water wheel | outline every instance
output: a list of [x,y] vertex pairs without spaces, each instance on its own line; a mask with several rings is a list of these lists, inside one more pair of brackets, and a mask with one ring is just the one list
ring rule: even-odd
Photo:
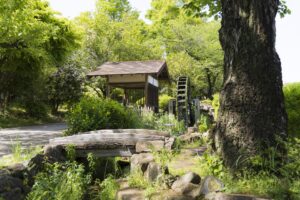
[[182,76],[178,78],[177,85],[177,97],[176,101],[177,109],[177,116],[179,121],[184,121],[186,126],[188,126],[190,123],[190,113],[191,107],[190,102],[190,85],[189,78],[184,76]]

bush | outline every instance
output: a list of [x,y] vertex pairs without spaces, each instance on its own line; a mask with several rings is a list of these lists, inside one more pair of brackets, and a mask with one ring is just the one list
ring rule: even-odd
[[172,97],[165,94],[164,94],[160,96],[159,97],[159,109],[165,112],[168,111],[168,108],[169,102],[172,98],[173,99]]
[[184,133],[186,129],[184,122],[185,121],[178,121],[174,115],[170,114],[163,114],[165,115],[158,116],[157,119],[155,126],[155,129],[163,131],[166,131],[173,135],[179,135]]
[[112,176],[108,176],[100,185],[101,190],[100,194],[100,198],[98,199],[108,200],[112,200],[116,199],[116,194],[119,188],[119,186],[116,180]]
[[29,200],[45,200],[43,199],[52,200],[80,200],[82,199],[87,187],[90,182],[90,176],[84,174],[84,169],[82,165],[78,165],[74,163],[68,163],[64,165],[55,164],[53,165],[49,165],[46,171],[40,173],[36,176],[35,183],[32,189],[27,198]]
[[67,133],[68,135],[75,134],[82,132],[104,129],[132,128],[136,128],[138,120],[137,119],[137,114],[130,110],[124,107],[115,101],[108,99],[103,99],[91,97],[84,97],[78,104],[74,106],[68,114],[67,117],[68,130]]
[[211,128],[211,123],[209,117],[203,114],[200,115],[199,126],[199,132],[202,133],[206,132],[207,131]]
[[162,131],[166,131],[173,135],[178,135],[184,133],[186,129],[183,121],[179,122],[175,117],[174,115],[170,114],[165,114],[161,115],[155,114],[152,110],[146,109],[142,109],[141,112],[141,118],[140,122],[139,127],[143,128],[160,130]]
[[286,109],[288,116],[288,132],[290,135],[300,137],[300,83],[289,83],[291,84],[286,84],[283,89],[284,91],[285,99],[285,103]]
[[58,71],[52,74],[49,78],[47,85],[48,96],[49,102],[52,108],[52,113],[57,113],[58,109],[59,106],[65,103],[69,104],[69,105],[79,101],[83,93],[83,89],[84,77],[82,71],[72,64],[68,64],[58,69]]
[[32,101],[26,100],[25,102],[24,100],[24,105],[26,112],[29,116],[34,118],[41,119],[47,117],[48,113],[48,109],[46,104],[44,102],[40,101]]

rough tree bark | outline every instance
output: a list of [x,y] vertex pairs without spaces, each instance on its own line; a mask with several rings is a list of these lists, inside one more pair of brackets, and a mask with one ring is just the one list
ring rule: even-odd
[[275,49],[275,39],[276,35],[275,24],[275,19],[278,8],[279,0],[221,0],[222,6],[222,26],[220,32],[220,41],[225,54],[224,57],[224,81],[220,99],[220,108],[217,123],[212,135],[215,149],[222,155],[225,161],[228,166],[233,166],[238,158],[242,155],[254,155],[260,153],[265,148],[277,146],[276,136],[286,137],[287,120],[282,89],[282,80],[280,59]]

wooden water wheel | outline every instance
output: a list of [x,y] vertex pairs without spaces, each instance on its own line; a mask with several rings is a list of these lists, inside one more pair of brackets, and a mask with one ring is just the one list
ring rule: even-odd
[[177,85],[177,103],[176,101],[177,109],[177,116],[179,121],[184,121],[186,126],[188,126],[190,123],[190,111],[191,107],[190,102],[190,85],[189,78],[184,76],[182,76],[178,78]]

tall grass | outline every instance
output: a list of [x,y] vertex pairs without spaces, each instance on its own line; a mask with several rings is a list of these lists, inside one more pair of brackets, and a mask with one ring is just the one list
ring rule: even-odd
[[41,146],[30,146],[29,148],[25,149],[22,148],[21,144],[22,143],[18,141],[16,142],[12,142],[12,145],[11,150],[12,154],[6,155],[0,158],[0,167],[3,167],[11,165],[18,163],[21,163],[29,160],[37,154],[43,151]]

